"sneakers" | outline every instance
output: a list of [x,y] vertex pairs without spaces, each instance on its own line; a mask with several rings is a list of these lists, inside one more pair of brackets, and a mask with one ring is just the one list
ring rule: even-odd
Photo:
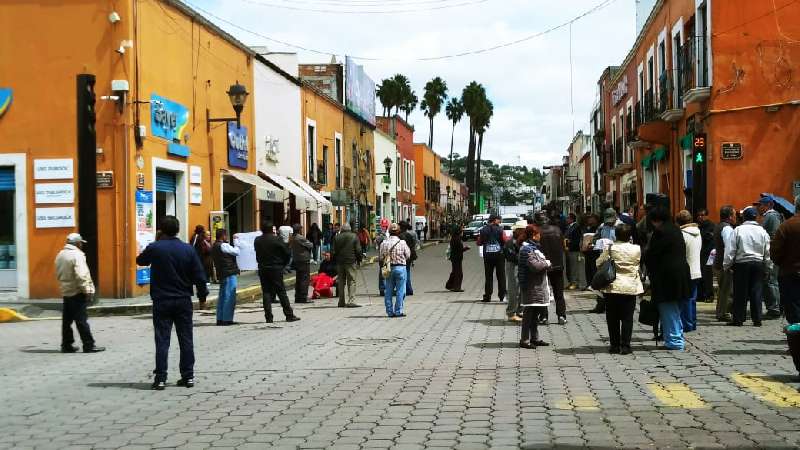
[[536,347],[536,345],[530,342],[520,342],[519,347],[525,349],[535,349]]
[[547,318],[541,318],[539,319],[538,320],[538,324],[541,325],[548,325],[549,322]]
[[102,352],[106,350],[105,347],[100,347],[92,345],[94,346],[90,347],[87,347],[83,349],[84,354],[85,353],[95,353]]
[[286,322],[292,322],[299,321],[300,319],[300,318],[296,316],[286,317]]
[[566,325],[567,323],[567,318],[564,316],[559,316],[558,319],[558,324],[561,325]]
[[503,298],[504,299],[500,299],[500,303],[508,304],[506,303],[508,303],[507,299]]
[[163,391],[166,387],[166,383],[163,381],[154,381],[152,385],[151,386],[151,390]]
[[193,388],[195,384],[194,378],[182,378],[175,384],[178,386],[189,388]]
[[537,340],[533,342],[532,343],[532,344],[538,347],[543,346],[549,346],[550,344],[542,340]]

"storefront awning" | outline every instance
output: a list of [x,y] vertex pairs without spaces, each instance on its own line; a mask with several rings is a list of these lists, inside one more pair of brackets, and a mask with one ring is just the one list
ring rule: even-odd
[[667,155],[667,151],[666,147],[661,147],[657,148],[652,154],[652,157],[654,161],[658,161],[663,160],[665,159]]
[[231,176],[241,182],[253,186],[256,190],[256,198],[261,201],[280,202],[285,201],[286,195],[284,192],[257,176],[249,173],[236,171],[230,171],[223,169],[220,171],[225,175]]
[[693,147],[694,134],[692,133],[688,133],[680,138],[679,141],[681,149],[686,150],[691,150]]
[[295,196],[295,207],[299,210],[317,210],[317,202],[313,197],[287,178],[283,176],[269,173],[267,174],[260,172],[286,191]]
[[317,202],[318,210],[324,214],[331,214],[332,208],[332,203],[321,194],[312,187],[305,182],[304,180],[292,177],[287,177],[314,198],[315,201]]

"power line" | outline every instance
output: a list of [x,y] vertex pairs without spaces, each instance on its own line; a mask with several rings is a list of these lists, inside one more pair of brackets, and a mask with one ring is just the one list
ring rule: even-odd
[[[427,57],[411,58],[410,61],[433,61],[450,59],[485,53],[500,49],[517,45],[546,35],[568,26],[615,3],[618,0],[603,0],[595,6],[589,9],[567,21],[544,30],[518,39],[478,49],[443,55]],[[320,50],[283,41],[243,27],[229,20],[223,18],[201,7],[185,1],[191,7],[217,20],[241,31],[263,39],[295,49],[322,55],[343,55],[339,52]],[[350,57],[358,60],[371,61],[389,61],[398,59],[360,56],[351,54]]]
[[[360,9],[323,9],[311,7],[292,6],[266,2],[257,0],[238,0],[242,2],[264,7],[281,9],[304,12],[333,14],[372,15],[399,14],[426,12],[449,9],[460,7],[477,5],[488,2],[490,0],[463,0],[457,3],[451,3],[419,8],[395,9],[385,7],[385,5],[375,4],[350,5],[356,7],[363,7]],[[380,9],[371,9],[363,8],[365,6],[376,7],[380,7]]]

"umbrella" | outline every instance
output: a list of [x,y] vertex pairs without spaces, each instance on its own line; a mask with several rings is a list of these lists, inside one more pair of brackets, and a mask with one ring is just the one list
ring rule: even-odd
[[779,212],[786,217],[790,217],[794,215],[796,211],[794,205],[790,202],[784,198],[770,193],[762,193],[761,197],[770,196],[774,199],[774,206],[775,210]]

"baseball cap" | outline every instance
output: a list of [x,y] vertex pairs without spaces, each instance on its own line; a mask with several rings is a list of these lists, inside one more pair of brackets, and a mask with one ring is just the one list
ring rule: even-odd
[[772,196],[766,195],[767,196],[762,196],[759,201],[760,204],[765,205],[771,202],[774,202],[774,198]]
[[392,232],[396,232],[400,231],[400,225],[396,223],[392,223],[389,227],[389,231]]
[[66,242],[69,244],[83,243],[85,243],[88,241],[83,240],[82,236],[78,233],[71,233],[67,235]]
[[603,215],[603,219],[605,223],[613,223],[617,220],[617,215],[616,211],[612,208],[608,208],[604,211]]
[[745,208],[742,214],[745,221],[751,221],[756,220],[756,219],[758,215],[758,211],[753,207],[749,207]]

